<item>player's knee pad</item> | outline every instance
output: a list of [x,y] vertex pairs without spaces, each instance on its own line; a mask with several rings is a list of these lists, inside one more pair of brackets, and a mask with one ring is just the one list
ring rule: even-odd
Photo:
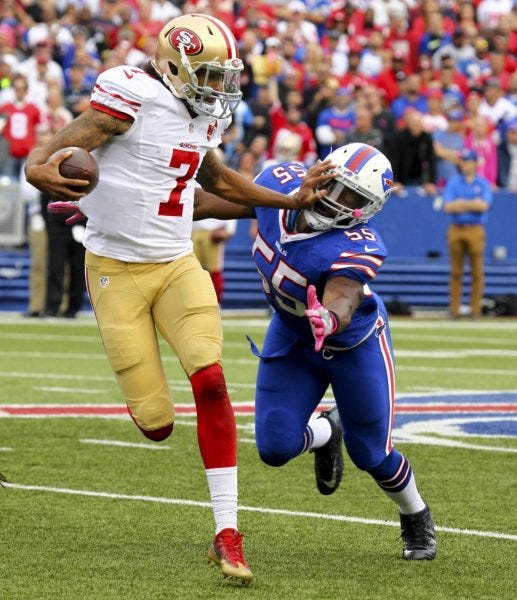
[[271,409],[256,422],[256,443],[258,452],[261,459],[266,465],[278,467],[283,465],[300,453],[303,443],[303,433],[293,426],[291,417],[285,410]]
[[384,449],[379,449],[370,446],[358,438],[345,437],[345,443],[346,449],[349,456],[354,465],[360,470],[365,471],[369,471],[380,463],[385,456]]
[[190,378],[194,396],[196,402],[201,404],[207,402],[213,403],[215,401],[224,401],[228,400],[228,394],[223,370],[221,364],[213,364],[195,372]]
[[159,397],[153,396],[149,398],[135,400],[126,399],[128,411],[137,426],[147,438],[157,441],[161,441],[165,439],[172,433],[175,414],[174,407],[169,397]]
[[173,430],[174,423],[159,429],[153,430],[145,430],[138,424],[130,410],[128,405],[127,408],[129,414],[136,425],[145,437],[153,441],[158,442],[162,441],[169,437]]

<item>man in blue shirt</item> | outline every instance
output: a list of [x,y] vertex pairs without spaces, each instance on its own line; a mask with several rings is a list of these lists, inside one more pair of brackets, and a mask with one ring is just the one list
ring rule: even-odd
[[462,282],[465,257],[469,257],[472,283],[470,303],[472,319],[478,319],[481,314],[481,303],[484,286],[484,255],[486,244],[485,224],[492,201],[492,193],[489,181],[476,173],[478,156],[474,150],[464,149],[460,155],[459,173],[449,179],[443,191],[444,211],[451,217],[447,235],[450,259],[450,315],[454,320],[459,317],[462,294]]

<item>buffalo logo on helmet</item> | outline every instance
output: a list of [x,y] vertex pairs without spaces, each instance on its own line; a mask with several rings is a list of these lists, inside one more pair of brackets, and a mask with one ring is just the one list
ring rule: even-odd
[[393,188],[394,184],[393,179],[393,174],[391,170],[387,169],[382,175],[382,183],[383,191],[386,192]]
[[180,45],[183,46],[184,52],[188,55],[194,55],[198,54],[202,51],[203,47],[202,41],[197,34],[189,29],[183,28],[179,28],[172,31],[169,35],[169,40],[172,47],[179,52]]

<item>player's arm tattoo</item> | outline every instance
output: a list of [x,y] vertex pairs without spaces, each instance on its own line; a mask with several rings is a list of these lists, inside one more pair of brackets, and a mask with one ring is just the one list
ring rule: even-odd
[[103,145],[111,140],[114,136],[123,134],[131,127],[133,120],[124,121],[97,110],[89,108],[75,119],[57,132],[48,143],[32,152],[27,161],[27,168],[33,164],[42,164],[56,151],[66,147],[78,146],[90,151]]
[[206,154],[198,171],[196,178],[199,184],[204,188],[212,190],[218,181],[222,177],[224,170],[224,165],[213,150],[209,150]]
[[116,118],[103,112],[93,109],[88,109],[55,135],[52,142],[56,149],[67,146],[80,146],[90,151],[105,144],[110,141],[112,137],[125,133],[129,129],[132,124],[132,120],[124,121]]

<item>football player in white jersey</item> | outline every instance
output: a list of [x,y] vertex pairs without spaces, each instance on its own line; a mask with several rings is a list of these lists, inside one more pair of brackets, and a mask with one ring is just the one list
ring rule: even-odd
[[[223,164],[215,151],[240,99],[239,74],[243,67],[234,37],[226,25],[210,15],[192,14],[179,16],[166,24],[159,35],[155,59],[143,68],[119,66],[101,72],[95,84],[88,109],[29,156],[26,165],[27,181],[57,200],[78,200],[88,222],[84,239],[87,286],[105,350],[133,420],[146,437],[159,442],[171,434],[174,422],[174,407],[158,346],[157,329],[173,349],[190,381],[197,410],[198,442],[208,481],[216,527],[214,540],[207,556],[220,567],[224,575],[249,584],[253,576],[242,551],[242,537],[237,527],[236,426],[222,368],[222,327],[216,295],[208,273],[202,269],[192,250],[191,236],[195,179],[208,191],[243,205],[307,208],[323,194],[315,188],[324,179],[308,178],[296,194],[288,196],[257,186]],[[72,186],[86,185],[85,180],[66,179],[59,174],[59,165],[68,153],[46,162],[56,150],[76,145],[93,152],[99,164],[100,178],[97,188],[87,197]]]

